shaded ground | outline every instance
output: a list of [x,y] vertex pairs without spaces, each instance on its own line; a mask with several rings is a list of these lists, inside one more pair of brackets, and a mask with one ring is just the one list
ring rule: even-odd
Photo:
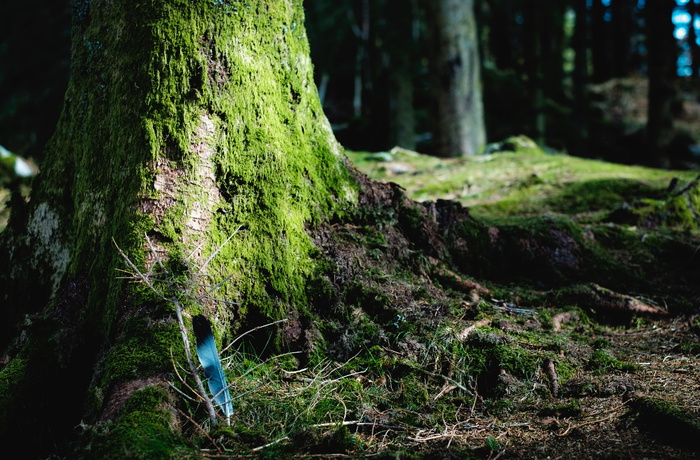
[[[700,432],[700,380],[698,373],[700,346],[698,237],[693,197],[684,202],[692,217],[688,222],[675,219],[670,203],[692,194],[694,173],[625,167],[538,152],[525,138],[512,150],[472,160],[440,160],[401,151],[379,154],[350,153],[352,160],[370,175],[399,182],[408,196],[437,200],[420,204],[410,201],[399,186],[369,187],[361,213],[349,223],[337,222],[318,237],[317,244],[332,260],[325,302],[331,305],[329,316],[316,322],[321,336],[338,338],[326,344],[350,388],[327,388],[338,412],[328,409],[327,424],[315,423],[308,438],[283,437],[257,451],[303,457],[462,458],[687,458],[698,454],[697,437]],[[442,194],[470,205],[469,209],[438,199]]]
[[[226,347],[224,363],[233,385],[235,411],[231,427],[218,427],[205,436],[200,406],[183,407],[182,429],[198,452],[206,458],[631,458],[690,458],[699,455],[700,415],[700,233],[697,227],[700,189],[693,173],[628,167],[543,153],[527,138],[513,138],[493,147],[493,153],[476,159],[442,160],[403,151],[375,154],[348,152],[355,164],[373,177],[397,182],[379,184],[359,175],[364,187],[358,212],[338,218],[313,231],[322,273],[310,288],[310,316],[286,318],[280,325],[291,352],[269,357],[257,347]],[[147,445],[154,440],[133,440]]]
[[[309,230],[316,244],[319,270],[306,290],[311,303],[304,312],[251,330],[242,338],[222,337],[222,359],[235,401],[231,426],[210,427],[203,404],[193,397],[185,363],[173,362],[173,373],[133,394],[134,401],[122,409],[124,422],[116,431],[127,437],[134,452],[124,451],[122,458],[159,458],[631,458],[690,458],[699,455],[700,402],[700,189],[694,173],[629,167],[544,153],[527,138],[517,137],[491,147],[493,153],[472,159],[442,160],[404,151],[376,154],[348,152],[353,162],[370,176],[394,182],[377,182],[358,174],[363,190],[359,208]],[[160,403],[159,393],[174,394],[168,407],[157,406],[171,420],[177,420],[177,440],[131,434],[145,406]],[[99,424],[78,426],[80,458],[102,458],[101,452],[115,452],[101,433],[108,429]],[[275,333],[283,336],[289,351],[277,354],[264,348]]]

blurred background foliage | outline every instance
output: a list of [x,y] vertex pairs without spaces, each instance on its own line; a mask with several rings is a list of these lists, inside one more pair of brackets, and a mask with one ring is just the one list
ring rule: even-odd
[[[700,27],[700,0],[687,0],[648,2],[641,0],[498,0],[474,3],[481,60],[483,100],[488,142],[495,142],[515,134],[525,134],[541,144],[578,156],[664,167],[694,167],[697,159],[693,154],[699,136],[698,100],[699,48],[696,30]],[[344,0],[340,1],[310,0],[306,2],[307,24],[316,76],[325,109],[341,142],[349,149],[377,151],[397,146],[432,153],[429,104],[435,89],[430,83],[428,64],[431,57],[427,39],[430,29],[421,0]],[[651,105],[658,119],[650,120],[657,125],[647,132],[647,115]],[[411,113],[394,110],[409,94]]]
[[[679,168],[697,168],[700,132],[700,107],[698,103],[700,0],[649,1],[641,0],[497,0],[469,3],[476,20],[487,142],[495,142],[516,134],[524,134],[549,147],[575,155],[617,162]],[[315,78],[325,110],[342,145],[351,150],[385,151],[396,145],[426,153],[433,153],[430,105],[436,90],[429,77],[431,23],[425,15],[425,2],[445,0],[305,0],[306,23],[315,70]],[[58,120],[70,72],[71,1],[67,0],[6,0],[0,6],[0,145],[35,168],[43,161],[44,147]],[[0,169],[0,187],[22,182],[10,167]]]

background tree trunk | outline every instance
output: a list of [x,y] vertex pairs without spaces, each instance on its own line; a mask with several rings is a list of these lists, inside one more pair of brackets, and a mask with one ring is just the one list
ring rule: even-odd
[[413,50],[416,45],[413,35],[414,10],[415,4],[401,0],[388,0],[385,9],[387,18],[392,18],[385,28],[387,35],[387,52],[389,56],[389,85],[390,143],[407,149],[414,150],[416,145],[415,138],[415,120],[413,104],[413,95],[414,91],[413,82],[413,64],[415,60],[415,54]]
[[632,41],[635,31],[635,13],[637,2],[636,0],[616,0],[611,2],[612,30],[613,69],[614,77],[626,77],[633,73],[635,69],[633,65],[633,56],[637,53],[633,50]]
[[[575,137],[582,141],[576,145],[588,143],[589,133],[589,96],[588,92],[589,70],[589,17],[585,0],[578,0],[574,4],[576,18],[574,32],[572,38],[572,44],[575,54],[572,81],[574,134]],[[572,149],[572,153],[579,155],[586,153],[584,148],[579,147],[578,149]]]
[[613,71],[614,67],[612,50],[609,45],[612,41],[611,22],[610,9],[603,4],[602,0],[593,0],[591,10],[591,40],[590,44],[591,48],[592,65],[593,69],[591,79],[593,83],[600,83],[608,80],[614,76]]
[[648,117],[646,130],[648,151],[644,160],[649,164],[660,166],[668,166],[666,147],[670,144],[673,129],[672,104],[675,96],[674,81],[676,74],[677,46],[673,33],[672,13],[675,6],[675,2],[649,2],[646,7],[648,59],[648,77],[649,81],[648,98]]
[[[154,439],[178,437],[173,413],[162,407],[170,401],[166,375],[172,371],[171,353],[181,360],[183,349],[172,307],[141,286],[127,285],[117,270],[127,268],[116,249],[115,242],[142,271],[161,258],[172,280],[183,289],[168,293],[187,306],[186,314],[205,313],[225,337],[244,325],[285,316],[303,320],[314,302],[309,297],[309,281],[317,272],[314,245],[305,230],[356,199],[356,189],[322,110],[314,85],[301,3],[284,0],[252,3],[246,9],[229,2],[171,0],[153,3],[115,2],[75,2],[71,78],[62,117],[47,151],[46,162],[27,209],[14,210],[0,250],[1,346],[10,346],[0,380],[0,437],[22,446],[25,455],[44,457],[61,452],[78,423],[112,422],[90,455],[147,456]],[[186,292],[206,294],[204,285],[218,286],[215,295],[238,305],[183,297]],[[133,395],[148,391],[150,404],[124,407]],[[194,273],[206,265],[203,279]]]
[[695,26],[695,21],[700,18],[700,4],[696,3],[695,0],[691,0],[685,5],[690,15],[690,22],[688,32],[688,45],[690,49],[692,78],[697,80],[700,76],[700,45],[698,42],[698,32]]
[[474,18],[473,2],[461,0],[425,1],[427,21],[431,36],[429,49],[431,82],[433,93],[433,132],[434,154],[445,157],[472,155],[479,153],[486,141],[483,111],[480,64],[477,40],[477,30]]

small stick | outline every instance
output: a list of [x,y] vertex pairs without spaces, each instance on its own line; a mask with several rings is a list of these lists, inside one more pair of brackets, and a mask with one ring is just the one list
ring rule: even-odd
[[243,337],[257,330],[270,326],[274,325],[279,323],[288,321],[287,317],[284,319],[278,320],[273,322],[258,326],[252,329],[251,329],[240,335],[236,338],[227,346],[219,353],[222,354],[229,349],[232,345]]
[[555,367],[554,360],[549,357],[544,360],[543,367],[549,381],[550,385],[550,390],[553,397],[556,398],[558,397],[559,386],[558,377]]
[[255,452],[259,451],[265,448],[273,445],[286,440],[290,440],[288,436],[284,436],[264,445],[257,447],[253,448],[252,451]]
[[155,293],[165,300],[173,304],[175,308],[177,320],[183,342],[186,355],[191,374],[199,391],[199,395],[203,398],[212,423],[215,427],[217,423],[217,419],[213,404],[211,400],[207,395],[192,358],[191,347],[182,315],[182,307],[179,301],[176,297],[166,298],[156,290],[149,278],[145,276],[129,258],[119,247],[113,237],[113,242],[119,253],[127,264],[134,271],[133,276],[135,279],[139,280],[145,284]]

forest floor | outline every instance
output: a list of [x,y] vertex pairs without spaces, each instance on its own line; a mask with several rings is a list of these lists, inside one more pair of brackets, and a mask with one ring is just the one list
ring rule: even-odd
[[[316,330],[306,330],[308,356],[315,343],[326,357],[305,366],[289,354],[262,360],[240,350],[224,360],[237,390],[233,427],[216,429],[199,447],[205,457],[318,458],[478,458],[579,459],[620,458],[692,458],[700,455],[700,241],[699,221],[700,191],[695,172],[662,170],[620,165],[543,152],[526,137],[515,137],[493,146],[490,154],[468,159],[438,159],[399,149],[383,153],[347,152],[352,163],[371,178],[396,184],[367,182],[375,197],[364,196],[364,217],[335,222],[315,237],[317,246],[329,257],[328,281]],[[438,260],[426,215],[457,234],[450,265]],[[291,318],[285,328],[290,337],[303,328]]]
[[[700,327],[696,298],[692,309],[666,319],[637,318],[624,326],[610,326],[590,318],[585,311],[568,311],[560,305],[536,305],[530,309],[516,308],[515,303],[490,300],[480,305],[487,310],[476,324],[495,327],[502,336],[508,336],[520,346],[556,350],[558,356],[573,366],[566,377],[556,372],[547,376],[546,363],[532,373],[527,386],[508,375],[501,361],[499,379],[510,382],[487,402],[474,387],[473,395],[466,398],[453,420],[415,434],[410,438],[423,449],[431,450],[439,457],[449,446],[469,446],[478,458],[688,458],[698,451],[697,437],[700,432]],[[375,179],[397,181],[411,198],[422,200],[452,199],[462,202],[477,219],[493,220],[502,217],[555,214],[564,215],[576,221],[592,223],[600,216],[644,198],[653,190],[662,191],[674,178],[691,182],[697,172],[677,172],[619,165],[559,155],[540,155],[526,137],[505,141],[519,143],[519,153],[498,153],[478,158],[445,160],[396,149],[386,154],[348,153],[356,166]],[[542,333],[553,335],[556,345],[529,342]],[[555,318],[573,320],[564,326],[552,325]],[[538,391],[538,386],[548,386],[549,392]],[[643,241],[646,230],[642,230],[638,240]],[[612,358],[608,365],[597,360]],[[699,279],[690,279],[689,283],[700,284]]]
[[[446,458],[505,459],[694,458],[700,456],[700,190],[697,171],[674,171],[621,165],[543,151],[526,137],[514,137],[490,146],[487,154],[472,158],[440,159],[401,149],[384,152],[346,152],[353,165],[377,183],[368,180],[361,213],[322,227],[314,236],[328,281],[313,287],[316,317],[310,324],[288,317],[280,327],[293,351],[270,357],[252,346],[226,350],[223,361],[235,391],[233,425],[206,430],[194,409],[180,428],[191,442],[170,456],[204,458],[366,458],[393,459]],[[434,247],[444,239],[452,238],[450,249]],[[156,451],[161,440],[147,439]]]

